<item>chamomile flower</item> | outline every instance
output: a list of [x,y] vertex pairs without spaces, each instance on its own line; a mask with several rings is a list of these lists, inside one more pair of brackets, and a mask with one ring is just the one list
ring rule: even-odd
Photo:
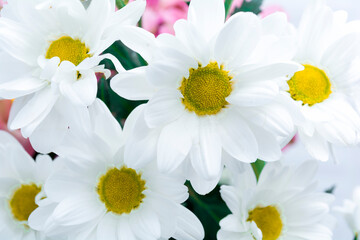
[[285,166],[280,163],[268,163],[261,174],[258,183],[250,165],[243,164],[232,168],[233,176],[233,184],[228,186],[223,185],[220,191],[223,199],[232,213],[220,221],[221,228],[217,235],[217,239],[222,240],[235,240],[239,239],[250,240],[282,240],[299,239],[310,240],[314,239],[325,240],[332,240],[332,228],[334,224],[334,219],[329,213],[330,209],[329,205],[333,200],[333,196],[329,194],[316,191],[315,176],[316,170],[316,166],[315,162],[305,162],[297,168]]
[[289,102],[290,107],[294,112],[295,122],[298,127],[298,133],[308,152],[316,159],[326,161],[331,157],[331,143],[345,146],[357,144],[360,127],[360,119],[358,113],[354,110],[351,98],[358,75],[358,66],[354,67],[353,62],[359,52],[359,22],[346,22],[347,14],[341,11],[334,12],[327,6],[323,0],[312,1],[302,18],[298,32],[299,37],[298,50],[294,60],[304,66],[304,70],[295,73],[289,81],[283,87],[283,94]]
[[149,66],[135,69],[127,73],[115,76],[111,82],[112,88],[121,96],[132,100],[149,99],[149,103],[133,113],[135,120],[134,133],[125,150],[125,155],[135,154],[130,158],[138,161],[129,163],[138,166],[145,163],[143,156],[152,155],[155,148],[160,172],[171,172],[178,168],[184,168],[196,191],[203,194],[209,192],[216,184],[223,168],[222,155],[226,153],[243,162],[252,162],[259,158],[268,161],[278,160],[281,155],[281,138],[286,138],[293,130],[293,123],[288,113],[274,100],[279,93],[279,83],[286,82],[288,76],[301,69],[301,65],[286,60],[293,57],[294,49],[291,29],[284,14],[277,13],[262,20],[252,13],[239,13],[233,16],[225,23],[224,1],[220,0],[191,0],[187,20],[178,20],[174,25],[175,36],[164,34],[158,35],[155,51],[138,51],[148,57]]
[[343,206],[339,207],[336,207],[335,210],[336,211],[342,214],[348,225],[355,235],[358,237],[360,236],[360,187],[358,187],[354,189],[353,195],[353,199],[351,200],[345,200]]
[[203,239],[204,235],[202,225],[193,213],[180,204],[188,198],[187,189],[184,185],[184,179],[180,176],[167,176],[159,173],[154,163],[141,168],[132,168],[124,164],[123,152],[121,146],[123,139],[121,128],[105,105],[98,99],[83,116],[76,117],[78,127],[70,126],[75,131],[65,140],[66,144],[58,147],[55,151],[60,155],[59,161],[63,162],[64,168],[51,176],[44,186],[44,190],[46,197],[38,202],[39,206],[31,216],[29,221],[30,226],[45,232],[49,237],[67,236],[73,240],[101,240],[105,239],[120,240],[143,240],[168,239],[172,237],[176,239],[191,240]]
[[[12,130],[21,128],[24,137],[32,136],[31,140],[35,146],[45,144],[37,151],[46,152],[46,144],[52,145],[53,140],[58,139],[62,135],[61,131],[64,119],[68,114],[67,109],[79,107],[87,107],[95,100],[97,92],[97,79],[95,73],[102,72],[109,78],[110,71],[99,65],[100,61],[107,57],[113,61],[118,71],[123,71],[122,65],[110,54],[99,55],[116,40],[121,39],[125,43],[136,37],[138,28],[134,26],[140,18],[145,8],[146,1],[140,0],[131,3],[115,13],[115,0],[93,0],[86,10],[81,1],[73,0],[56,1],[50,0],[33,0],[27,1],[13,0],[3,7],[0,23],[0,97],[8,99],[15,99],[10,116],[9,126]],[[48,141],[38,144],[37,140],[47,137]]]
[[8,132],[0,131],[0,163],[1,167],[0,172],[0,220],[1,224],[0,231],[0,239],[35,240],[45,239],[43,234],[35,230],[29,226],[28,221],[30,215],[38,206],[36,203],[36,196],[42,191],[43,185],[50,174],[52,173],[54,166],[52,159],[48,156],[40,155],[36,158],[36,162],[32,159],[18,142]]

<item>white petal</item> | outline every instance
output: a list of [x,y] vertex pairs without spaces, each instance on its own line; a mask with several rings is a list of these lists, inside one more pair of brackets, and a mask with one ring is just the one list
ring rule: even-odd
[[161,226],[162,238],[167,239],[171,238],[173,236],[177,226],[176,227],[176,222],[178,214],[177,210],[178,206],[178,203],[176,203],[167,199],[154,194],[152,194],[153,201],[152,202],[151,200],[153,209],[157,212]]
[[192,0],[190,4],[188,12],[188,21],[195,25],[198,31],[202,33],[203,37],[209,40],[220,30],[224,23],[225,19],[225,11],[224,2],[220,0]]
[[[140,113],[139,117],[135,120],[137,121],[132,124],[134,130],[127,136],[129,136],[125,146],[125,151],[124,160],[125,164],[136,169],[139,168],[156,159],[156,154],[157,144],[160,132],[156,130],[149,129],[145,121],[143,113]],[[125,130],[126,133],[129,130]],[[132,116],[131,114],[129,118]]]
[[110,213],[107,213],[102,219],[99,223],[99,224],[97,228],[97,239],[116,240],[118,239],[117,232],[117,224],[118,226],[117,218]]
[[323,50],[326,45],[327,44],[323,44],[332,36],[330,34],[332,29],[333,19],[332,14],[332,10],[321,1],[311,1],[311,3],[304,13],[301,20],[299,27],[299,45],[297,57],[298,59],[303,60],[311,59],[316,62],[319,61]]
[[205,180],[203,177],[196,173],[194,169],[191,169],[191,173],[188,173],[188,178],[191,183],[191,185],[197,193],[203,195],[207,194],[213,190],[214,190],[217,185],[219,182],[221,177],[221,173],[219,173],[219,176],[211,180]]
[[250,56],[252,52],[255,48],[260,38],[261,23],[257,16],[251,13],[238,13],[230,18],[221,31],[216,41],[215,48],[215,57],[217,61],[221,64],[230,64],[233,66],[238,66],[242,65],[245,60]]
[[206,180],[212,180],[217,177],[222,170],[223,165],[221,158],[222,154],[222,150],[220,136],[217,132],[217,128],[214,123],[212,119],[205,118],[200,122],[199,139],[199,144],[193,144],[190,157],[192,165],[196,172]]
[[251,82],[249,83],[260,81],[268,80],[272,80],[280,78],[285,78],[292,75],[296,72],[304,69],[304,67],[296,63],[288,62],[284,62],[282,63],[278,63],[270,64],[263,66],[253,66],[249,65],[241,67],[237,70],[240,71],[236,74],[236,78],[239,82],[244,81]]
[[228,115],[224,118],[218,128],[220,133],[221,139],[221,143],[224,150],[239,161],[248,162],[254,162],[258,157],[258,145],[257,141],[248,124],[244,121],[240,115],[234,112],[232,113],[229,111]]
[[240,114],[250,122],[272,133],[280,136],[287,137],[294,132],[294,124],[290,115],[288,111],[284,107],[279,104],[269,104],[261,107],[253,108],[252,109],[248,108],[242,108]]
[[124,218],[119,218],[118,223],[118,240],[137,240],[137,239],[129,224],[129,220]]
[[21,97],[35,92],[43,88],[47,85],[47,82],[43,80],[29,76],[25,76],[17,79],[14,79],[10,81],[3,83],[0,84],[0,97],[8,99],[11,99]]
[[68,83],[70,82],[64,82],[60,84],[60,89],[62,94],[75,104],[84,106],[88,106],[92,104],[96,98],[97,90],[97,80],[96,76],[94,72],[90,70],[85,72],[80,72],[82,76],[81,77],[81,78],[74,82]]
[[221,228],[222,229],[226,231],[237,232],[243,231],[245,230],[241,223],[240,222],[237,216],[230,214],[221,220],[219,224],[220,224]]
[[144,11],[146,6],[146,1],[142,0],[137,0],[135,1],[129,2],[126,6],[117,11],[112,20],[113,26],[108,29],[111,29],[112,31],[112,27],[116,27],[116,23],[121,23],[125,25],[135,25],[140,19],[143,14]]
[[178,210],[180,215],[177,221],[177,229],[173,237],[179,240],[200,240],[204,238],[204,231],[203,227],[201,223],[193,213],[186,208],[182,206],[178,206]]
[[146,71],[145,73],[147,67],[140,67],[124,72],[120,72],[111,80],[110,85],[113,90],[120,96],[130,100],[146,100],[151,98],[155,93],[155,88],[149,84],[146,75]]
[[150,240],[156,239],[160,238],[161,234],[161,228],[159,220],[157,215],[153,210],[148,207],[150,206],[144,206],[142,209],[130,216],[130,224],[133,231],[139,239]]
[[157,156],[158,166],[160,171],[168,173],[174,171],[184,160],[190,151],[192,144],[192,135],[196,126],[194,123],[195,119],[191,117],[186,117],[186,115],[169,124],[163,128],[160,134],[157,151]]
[[67,198],[59,203],[59,204],[55,209],[53,214],[54,220],[63,225],[76,225],[84,223],[89,222],[101,216],[104,212],[106,208],[99,208],[99,204],[96,199],[93,198],[96,197],[92,194],[83,194],[80,196],[74,196]]
[[29,217],[28,221],[29,225],[31,228],[39,231],[43,231],[50,217],[53,212],[53,211],[56,206],[56,204],[51,204],[51,205],[39,207],[34,210]]
[[164,89],[157,92],[155,96],[148,102],[144,112],[145,118],[147,123],[151,128],[158,127],[162,126],[176,120],[182,116],[185,112],[185,108],[181,101],[181,95],[178,90]]
[[141,28],[130,26],[117,27],[119,28],[115,31],[118,31],[118,39],[119,39],[128,47],[134,51],[138,53],[148,62],[152,60],[154,53],[153,53],[156,46],[155,41],[155,36],[151,33]]
[[280,159],[282,155],[281,147],[282,149],[282,147],[278,140],[276,139],[275,135],[267,131],[256,126],[252,127],[251,128],[252,132],[255,136],[258,145],[259,153],[258,158],[263,160],[266,161],[276,161]]
[[118,146],[118,143],[122,141],[122,130],[119,124],[110,111],[106,105],[100,99],[96,99],[94,103],[88,108],[89,110],[90,119],[92,120],[93,129],[92,130],[95,135],[99,137],[104,141],[108,143],[109,145],[114,144]]
[[[241,214],[242,209],[241,208],[241,201],[242,200],[238,199],[235,188],[233,186],[229,186],[223,185],[221,187],[220,193],[222,198],[225,202],[226,204],[229,208],[232,213],[237,215]],[[244,189],[246,189],[245,187]]]
[[327,69],[330,69],[330,74],[335,78],[340,75],[344,75],[346,71],[351,67],[351,63],[356,56],[359,48],[357,43],[357,39],[360,39],[360,35],[357,33],[352,33],[354,34],[349,34],[340,39],[334,43],[329,47],[328,47],[326,51],[322,57],[321,62],[322,65],[327,67]]
[[[35,150],[41,153],[46,154],[50,152],[55,151],[55,147],[59,145],[63,139],[65,135],[68,130],[68,122],[64,117],[63,113],[59,112],[55,107],[33,131],[30,136],[29,139],[32,145]],[[55,105],[61,104],[60,102]]]
[[[205,65],[210,61],[210,52],[208,48],[208,44],[204,38],[200,33],[195,27],[195,26],[185,20],[181,19],[174,24],[174,28],[176,36],[176,38],[181,40],[182,42],[187,48],[191,54],[191,56],[197,60],[197,62],[199,62]],[[181,49],[177,49],[178,51],[180,50],[181,52]],[[193,40],[196,39],[196,41]]]
[[43,155],[39,154],[36,158],[36,176],[39,181],[43,181],[44,182],[51,173],[53,169],[53,161],[50,156],[46,155]]
[[12,146],[8,148],[9,154],[9,159],[11,159],[11,163],[13,167],[13,168],[18,174],[18,179],[22,179],[23,181],[27,181],[32,180],[35,178],[36,170],[36,166],[34,161],[32,157],[30,157],[26,151],[22,148],[17,148],[16,146]]
[[234,90],[230,96],[225,99],[231,104],[237,105],[240,106],[254,106],[263,105],[273,100],[279,93],[279,89],[277,85],[277,84],[269,82],[265,82],[260,85],[248,85],[242,86]]
[[10,124],[10,129],[17,129],[25,126],[30,123],[34,121],[42,115],[47,115],[55,103],[58,97],[53,93],[52,89],[48,87],[36,93],[24,106],[18,113]]
[[302,131],[299,131],[299,136],[309,154],[316,159],[322,161],[328,161],[330,156],[329,149],[329,143],[322,137],[316,132],[315,132],[313,136],[306,136],[308,135],[302,133]]

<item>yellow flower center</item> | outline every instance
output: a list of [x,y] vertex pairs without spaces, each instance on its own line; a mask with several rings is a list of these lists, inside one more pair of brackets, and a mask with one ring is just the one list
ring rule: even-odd
[[281,219],[280,214],[276,207],[272,206],[268,206],[266,207],[257,207],[251,211],[249,213],[249,217],[246,221],[254,221],[259,229],[262,231],[263,238],[261,239],[266,240],[275,240],[279,238],[281,234],[283,226],[282,220]]
[[84,43],[83,43],[78,39],[74,39],[68,36],[64,36],[52,42],[51,43],[46,54],[46,59],[50,59],[54,57],[59,57],[61,62],[64,61],[68,61],[72,62],[75,66],[79,65],[83,60],[91,56],[89,53],[89,50]]
[[228,71],[223,70],[223,66],[219,67],[217,62],[212,62],[203,68],[199,63],[199,67],[196,69],[193,68],[189,69],[189,78],[183,78],[181,85],[179,89],[183,96],[182,102],[189,111],[195,112],[198,116],[207,115],[215,115],[228,105],[226,99],[232,91],[232,87],[231,76],[229,76]]
[[122,167],[121,169],[115,168],[108,170],[100,179],[97,187],[97,191],[100,197],[100,199],[105,205],[108,211],[119,214],[128,213],[135,209],[139,207],[145,197],[143,193],[145,189],[145,181],[141,178],[141,174],[138,174],[135,170],[130,168]]
[[34,184],[30,184],[26,185],[22,185],[17,189],[14,192],[12,197],[9,202],[11,210],[12,213],[15,219],[19,221],[27,221],[30,215],[38,206],[35,202],[35,198],[37,194],[41,191],[41,187],[38,186]]
[[302,101],[304,105],[307,104],[311,106],[317,103],[320,103],[327,99],[331,93],[331,85],[330,81],[328,77],[324,71],[318,68],[311,65],[304,64],[305,69],[296,73],[288,82],[290,88],[289,92],[294,100],[298,101]]

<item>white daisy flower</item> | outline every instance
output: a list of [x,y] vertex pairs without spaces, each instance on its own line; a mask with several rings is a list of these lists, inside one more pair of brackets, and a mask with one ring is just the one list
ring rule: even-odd
[[[86,10],[80,1],[74,0],[55,1],[51,0],[32,0],[28,1],[12,0],[4,7],[0,21],[0,97],[8,99],[15,99],[9,121],[9,128],[14,129],[21,128],[24,137],[32,136],[31,140],[35,146],[40,145],[38,151],[47,152],[46,145],[38,144],[36,140],[46,137],[49,145],[53,145],[52,140],[59,139],[63,119],[68,115],[68,109],[88,106],[95,100],[97,92],[97,79],[95,73],[103,72],[108,78],[111,72],[98,65],[104,58],[112,59],[118,71],[124,70],[116,58],[109,54],[99,55],[116,40],[121,39],[125,44],[135,38],[140,28],[134,26],[140,18],[145,8],[146,2],[142,0],[133,1],[120,10],[115,12],[115,0],[93,0]],[[49,133],[48,129],[52,129]]]
[[32,159],[19,143],[11,135],[4,131],[0,131],[0,215],[0,239],[23,240],[37,240],[44,239],[44,235],[29,226],[28,221],[30,214],[38,207],[35,200],[38,194],[42,191],[43,185],[50,174],[52,173],[54,166],[52,159],[46,155],[40,155],[36,158],[36,162]]
[[244,164],[236,166],[231,169],[233,173],[233,184],[229,186],[221,186],[221,195],[232,213],[220,221],[220,229],[217,235],[217,239],[222,240],[235,240],[239,239],[250,240],[256,239],[271,240],[288,240],[298,239],[311,240],[315,239],[322,240],[332,240],[332,231],[331,229],[334,225],[334,219],[329,213],[330,209],[329,205],[333,200],[333,196],[329,194],[316,191],[316,186],[315,177],[317,166],[314,162],[305,162],[297,168],[285,166],[280,163],[270,163],[266,165],[257,183],[253,170],[249,164]]
[[351,229],[358,238],[360,235],[360,187],[356,187],[354,190],[353,195],[353,199],[351,200],[345,200],[343,206],[334,208],[334,210],[342,214]]
[[178,20],[174,26],[176,36],[162,34],[157,39],[157,55],[150,51],[138,51],[148,56],[149,66],[132,70],[127,73],[115,76],[111,82],[112,88],[121,96],[132,100],[149,99],[149,103],[132,115],[135,120],[134,133],[125,150],[125,156],[133,155],[128,159],[137,159],[137,162],[127,163],[139,166],[146,161],[141,156],[148,156],[153,149],[157,149],[158,166],[161,172],[172,172],[183,163],[187,175],[198,193],[206,193],[214,187],[220,177],[223,164],[221,159],[224,152],[243,162],[253,162],[258,158],[268,161],[278,160],[281,155],[281,137],[286,139],[293,130],[293,124],[290,116],[274,99],[280,93],[278,84],[287,80],[287,76],[301,69],[301,66],[286,60],[292,58],[294,53],[292,31],[284,14],[277,13],[262,20],[252,13],[239,13],[233,16],[225,23],[224,1],[220,0],[191,0],[187,20]]
[[327,161],[331,155],[331,144],[352,145],[357,144],[360,128],[360,119],[358,114],[354,109],[351,99],[351,93],[354,89],[354,84],[358,79],[358,64],[354,69],[353,62],[359,52],[359,33],[360,26],[359,22],[346,22],[347,13],[342,11],[334,12],[327,6],[323,0],[315,0],[304,13],[299,28],[299,36],[298,51],[294,60],[303,65],[305,69],[296,73],[283,87],[283,101],[289,101],[289,107],[294,112],[295,122],[298,127],[298,133],[308,152],[318,160]]
[[182,177],[162,175],[152,164],[142,168],[131,168],[124,164],[121,143],[123,138],[121,128],[102,101],[97,100],[83,116],[77,117],[78,127],[69,126],[75,131],[66,140],[66,145],[60,146],[55,150],[61,157],[57,160],[63,162],[65,167],[51,176],[44,186],[44,192],[47,197],[39,202],[39,207],[31,216],[29,221],[31,227],[43,231],[51,237],[66,236],[73,240],[143,240],[168,239],[172,237],[176,239],[191,240],[203,239],[204,235],[202,225],[193,213],[180,204],[188,198],[188,193]]

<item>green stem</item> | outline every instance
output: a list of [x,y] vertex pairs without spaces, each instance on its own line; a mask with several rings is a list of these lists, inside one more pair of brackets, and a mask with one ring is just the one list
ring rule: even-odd
[[358,235],[356,233],[354,240],[358,240]]
[[234,0],[226,0],[225,3],[225,16],[227,19],[228,14],[229,16],[230,11],[233,1]]
[[124,1],[122,0],[116,0],[116,5],[118,9],[120,9],[126,5]]
[[190,198],[194,200],[201,208],[205,209],[207,213],[211,216],[213,220],[217,223],[221,220],[216,214],[216,213],[213,212],[211,208],[210,208],[200,199],[192,188],[193,187],[189,187],[189,192]]

